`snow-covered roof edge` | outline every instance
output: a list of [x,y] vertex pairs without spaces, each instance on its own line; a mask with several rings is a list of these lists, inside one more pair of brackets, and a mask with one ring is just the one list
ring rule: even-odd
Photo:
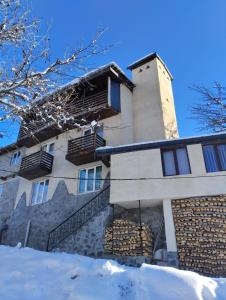
[[96,149],[96,153],[102,155],[116,154],[135,151],[152,149],[157,148],[170,146],[183,145],[193,144],[213,141],[218,140],[223,141],[221,140],[226,140],[226,132],[222,132],[224,133],[216,133],[205,135],[182,138],[165,140],[148,141],[146,142],[135,143],[116,146],[110,146],[100,147]]
[[57,93],[74,85],[81,83],[82,81],[89,80],[111,69],[120,73],[121,77],[121,78],[127,85],[131,90],[135,87],[135,84],[128,78],[124,72],[119,66],[118,64],[114,62],[110,62],[86,73],[66,83],[51,91],[42,97],[38,98],[31,104],[35,105],[39,103],[42,104],[47,99]]
[[135,68],[136,68],[156,58],[162,63],[169,75],[172,81],[173,79],[173,77],[171,73],[166,65],[162,59],[158,54],[157,52],[153,52],[151,53],[150,53],[143,57],[135,61],[128,66],[127,69],[132,70]]

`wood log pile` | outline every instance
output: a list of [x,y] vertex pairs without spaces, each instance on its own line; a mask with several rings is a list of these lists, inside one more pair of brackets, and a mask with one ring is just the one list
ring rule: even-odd
[[192,198],[172,201],[172,207],[174,219],[178,251],[180,263],[180,267],[183,269],[192,270],[208,276],[215,276],[226,277],[226,195],[221,196]]
[[153,239],[152,234],[148,226],[143,224],[141,226],[133,222],[127,220],[119,219],[115,219],[112,226],[107,228],[105,234],[105,253],[118,256],[143,256],[147,257],[152,258],[153,248]]

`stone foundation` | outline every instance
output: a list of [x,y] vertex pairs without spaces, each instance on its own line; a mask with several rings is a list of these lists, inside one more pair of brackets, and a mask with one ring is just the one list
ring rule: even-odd
[[30,219],[31,223],[27,246],[39,250],[46,250],[48,235],[49,232],[82,206],[95,196],[99,192],[80,195],[74,195],[69,193],[65,184],[64,181],[60,181],[57,187],[52,198],[46,202],[38,205],[28,206],[26,204],[26,196],[24,192],[16,208],[14,210],[13,208],[14,200],[9,200],[15,198],[16,192],[16,186],[12,186],[12,193],[8,196],[10,208],[8,213],[4,207],[5,203],[0,201],[0,216],[4,214],[8,214],[7,221],[8,229],[3,234],[1,243],[6,245],[15,246],[19,241],[24,245],[27,226]]
[[226,195],[220,195],[219,196],[209,197],[203,197],[175,200],[172,201],[172,207],[174,219],[179,259],[181,269],[192,270],[208,276],[217,276],[226,277]]
[[105,229],[108,225],[112,218],[112,209],[110,205],[94,217],[87,223],[78,230],[76,234],[73,234],[66,239],[61,243],[59,245],[55,251],[63,251],[69,253],[77,253],[83,255],[87,255],[93,257],[100,257],[104,255],[104,243]]

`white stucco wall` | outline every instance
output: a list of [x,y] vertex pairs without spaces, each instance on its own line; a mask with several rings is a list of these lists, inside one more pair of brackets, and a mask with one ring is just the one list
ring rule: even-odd
[[[156,149],[112,155],[111,160],[111,178],[128,179],[150,178],[151,179],[139,180],[131,180],[125,181],[117,180],[111,182],[111,190],[110,203],[117,203],[126,207],[135,207],[138,200],[141,200],[142,206],[151,206],[162,202],[163,199],[175,199],[199,196],[222,194],[226,194],[226,186],[225,182],[226,176],[226,172],[222,172],[206,173],[202,151],[202,148],[200,144],[187,146],[190,163],[192,173],[187,175],[170,176],[166,177],[163,176],[160,149]],[[216,175],[221,175],[217,177]]]
[[[49,176],[58,177],[60,178],[49,178],[49,185],[47,199],[51,198],[60,180],[64,177],[78,178],[80,169],[101,165],[102,167],[102,177],[105,178],[109,170],[101,161],[94,162],[78,166],[75,165],[65,159],[67,151],[68,140],[82,136],[83,131],[79,129],[73,129],[41,143],[30,148],[24,148],[24,155],[26,156],[40,150],[44,144],[54,143],[54,159],[52,172]],[[121,113],[109,118],[99,121],[103,125],[104,133],[104,137],[108,145],[116,145],[129,143],[133,142],[133,126],[132,103],[132,94],[128,88],[121,84]],[[28,180],[21,178],[18,192],[16,198],[16,205],[24,192],[26,193],[27,205],[30,203],[32,191],[32,185],[34,182],[43,180],[49,177],[43,177],[32,180]],[[78,194],[78,180],[74,179],[65,179],[65,180],[69,193]],[[0,163],[4,157],[0,155]]]
[[171,199],[164,199],[163,202],[163,209],[165,225],[165,233],[166,237],[167,251],[177,252],[176,236],[175,233],[175,228],[172,210],[171,203]]

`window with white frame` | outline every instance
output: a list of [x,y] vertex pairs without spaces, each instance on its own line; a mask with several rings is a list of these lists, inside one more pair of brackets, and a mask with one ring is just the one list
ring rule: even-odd
[[13,166],[18,165],[20,163],[21,159],[21,153],[22,152],[18,151],[14,153],[13,154],[10,161],[10,165]]
[[101,137],[103,138],[104,137],[103,130],[103,125],[98,125],[95,129],[91,128],[85,129],[83,131],[83,136],[89,135],[95,132],[97,134]]
[[93,132],[92,128],[88,128],[88,129],[83,130],[83,136],[86,136],[92,134]]
[[182,147],[178,148],[170,149],[165,149],[161,150],[162,156],[163,171],[163,175],[166,176],[182,175],[189,174],[191,173],[189,160],[187,151],[186,147]]
[[42,146],[42,150],[52,155],[54,154],[54,143],[48,143],[50,144],[45,144]]
[[102,166],[98,166],[90,168],[82,169],[79,172],[79,188],[78,186],[79,193],[94,192],[92,191],[99,190],[101,187],[102,170]]
[[32,191],[31,204],[33,205],[42,203],[47,201],[48,188],[49,184],[49,179],[37,182],[34,182],[32,187]]

